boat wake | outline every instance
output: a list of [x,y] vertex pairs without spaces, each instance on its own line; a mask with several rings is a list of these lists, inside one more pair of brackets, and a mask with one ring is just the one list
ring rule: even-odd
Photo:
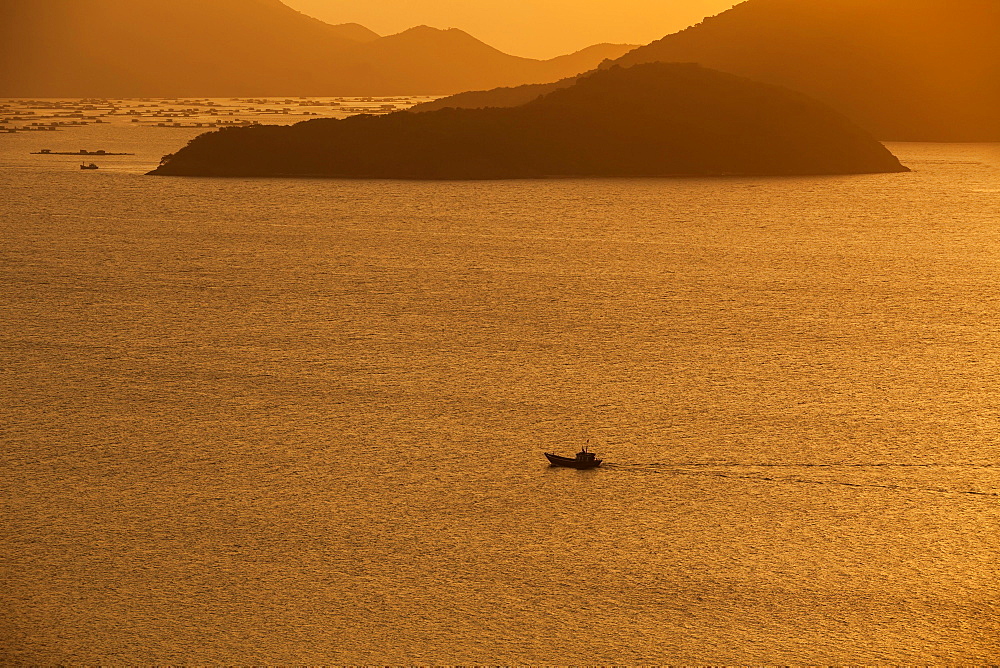
[[995,464],[891,464],[887,463],[869,464],[848,463],[834,464],[794,464],[772,463],[743,464],[733,463],[666,463],[626,464],[606,462],[602,468],[616,471],[651,474],[716,477],[760,482],[836,486],[859,488],[873,488],[899,491],[1000,498],[1000,493],[983,491],[888,483],[867,483],[831,480],[817,480],[794,475],[759,474],[742,471],[738,469],[769,468],[823,468],[827,469],[844,468],[858,469],[863,468],[971,468],[994,469],[1000,466]]

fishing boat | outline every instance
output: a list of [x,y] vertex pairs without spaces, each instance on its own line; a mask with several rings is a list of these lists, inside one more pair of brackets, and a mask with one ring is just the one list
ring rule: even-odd
[[82,164],[80,165],[80,169],[85,170],[95,170],[99,169],[98,165],[94,164],[95,163],[92,163],[88,164]]
[[590,469],[598,467],[602,463],[602,459],[597,459],[595,454],[588,451],[584,446],[581,451],[577,453],[574,458],[566,457],[550,453],[544,453],[546,457],[552,466],[560,466],[579,469]]

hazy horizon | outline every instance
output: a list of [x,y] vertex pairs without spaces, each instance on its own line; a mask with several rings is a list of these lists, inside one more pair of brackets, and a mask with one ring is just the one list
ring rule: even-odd
[[489,0],[462,2],[455,0],[413,0],[404,6],[384,0],[282,0],[287,6],[330,23],[358,23],[382,35],[394,34],[418,25],[428,25],[438,28],[458,28],[502,51],[517,56],[545,59],[571,53],[597,43],[645,44],[699,22],[704,18],[724,11],[739,3],[732,0],[684,0],[669,2],[650,0],[629,0],[617,3],[612,14],[607,4],[593,1],[548,0],[514,3]]

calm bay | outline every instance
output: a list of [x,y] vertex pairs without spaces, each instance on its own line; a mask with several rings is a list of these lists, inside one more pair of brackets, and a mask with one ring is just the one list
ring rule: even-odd
[[[995,663],[1000,657],[1000,410],[1000,145],[890,144],[910,174],[796,178],[527,180],[463,182],[158,178],[141,175],[183,139],[121,127],[83,129],[46,141],[56,149],[99,139],[138,153],[83,172],[71,158],[31,156],[39,141],[21,134],[0,138],[0,276],[2,551],[0,658],[4,663],[311,664],[765,664]],[[593,471],[548,468],[543,451],[571,454],[588,442],[609,464]]]

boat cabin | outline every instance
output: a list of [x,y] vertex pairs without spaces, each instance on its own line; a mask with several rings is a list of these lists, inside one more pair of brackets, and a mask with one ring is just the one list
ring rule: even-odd
[[551,453],[544,453],[551,465],[567,467],[579,469],[589,469],[599,467],[603,460],[597,458],[595,454],[588,451],[586,447],[583,447],[580,452],[576,453],[575,457],[565,457]]

